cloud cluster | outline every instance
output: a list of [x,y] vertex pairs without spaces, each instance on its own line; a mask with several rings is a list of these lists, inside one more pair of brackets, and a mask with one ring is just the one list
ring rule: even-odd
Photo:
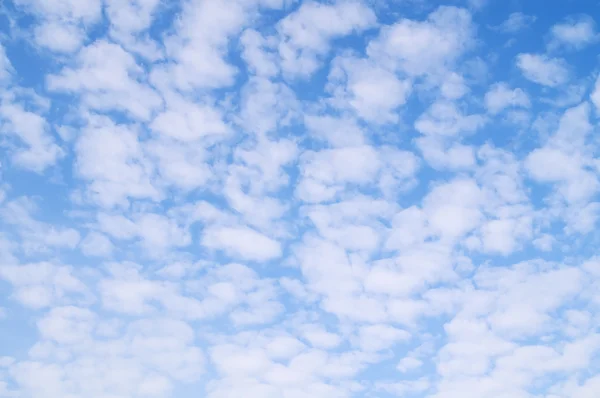
[[[597,28],[592,16],[560,14],[553,21],[507,8],[501,20],[487,20],[486,1],[423,2],[243,0],[6,0],[0,18],[0,100],[0,397],[178,398],[197,397],[299,398],[408,397],[433,398],[592,398],[600,392],[600,260],[597,256],[600,180],[598,128],[600,79],[597,75]],[[526,29],[542,40],[522,39]]]

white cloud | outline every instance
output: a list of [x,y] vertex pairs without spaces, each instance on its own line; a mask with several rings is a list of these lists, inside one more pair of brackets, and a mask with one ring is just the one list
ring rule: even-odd
[[76,169],[77,174],[89,182],[87,193],[92,201],[106,207],[128,204],[128,198],[146,198],[157,199],[161,196],[160,192],[152,183],[153,170],[151,164],[145,156],[136,131],[125,125],[115,125],[111,120],[103,118],[94,118],[82,132],[77,141],[75,148],[77,158]]
[[41,262],[21,265],[4,265],[0,267],[0,277],[12,284],[14,288],[14,292],[12,297],[23,305],[30,308],[37,309],[44,308],[55,304],[59,302],[69,302],[70,295],[76,294],[82,295],[87,293],[87,289],[84,284],[73,275],[70,267],[57,265],[47,262]]
[[0,44],[0,82],[3,82],[9,79],[13,71],[14,70],[10,61],[6,53],[4,46]]
[[210,249],[223,250],[226,254],[251,261],[267,261],[278,257],[283,253],[280,245],[277,241],[270,238],[251,228],[240,226],[236,227],[216,226],[212,226],[204,229],[201,243]]
[[81,243],[81,249],[83,253],[88,256],[104,256],[106,257],[112,254],[113,248],[114,248],[112,243],[105,235],[95,232],[90,232]]
[[14,226],[18,235],[20,235],[22,242],[21,247],[27,253],[47,253],[53,250],[68,249],[74,249],[78,244],[80,240],[80,235],[78,231],[72,228],[68,228],[44,223],[36,220],[33,216],[36,212],[39,212],[35,203],[27,198],[19,198],[5,204],[5,205],[0,211],[6,224]]
[[592,102],[595,106],[598,113],[599,112],[600,114],[600,77],[598,77],[595,84],[594,89],[590,96],[590,98]]
[[378,38],[368,44],[367,53],[372,59],[376,59],[383,64],[398,68],[408,74],[418,76],[430,72],[438,72],[449,66],[472,45],[472,37],[474,32],[470,13],[466,10],[454,7],[442,6],[428,16],[427,20],[421,22],[407,19],[403,19],[393,25],[383,27]]
[[199,394],[211,398],[346,398],[364,396],[426,396],[430,398],[532,398],[589,398],[595,392],[600,344],[595,313],[600,300],[600,261],[592,256],[600,213],[600,167],[593,109],[600,101],[593,80],[574,57],[572,68],[557,53],[585,47],[592,22],[581,17],[559,20],[541,47],[517,56],[516,65],[528,81],[512,81],[498,68],[516,61],[506,48],[518,40],[481,29],[516,35],[536,20],[516,12],[499,26],[474,8],[486,2],[461,0],[465,8],[428,6],[420,0],[411,0],[412,18],[397,4],[381,1],[229,0],[226,5],[210,0],[184,0],[179,4],[150,0],[15,0],[4,10],[0,56],[0,139],[3,151],[0,185],[0,283],[6,297],[0,309],[3,334],[25,337],[7,357],[0,357],[0,396],[26,397],[161,398]]
[[135,214],[132,220],[122,216],[114,216],[103,214],[98,214],[98,225],[101,230],[115,238],[128,240],[134,238],[139,238],[142,246],[147,253],[152,254],[162,254],[166,251],[172,248],[188,246],[191,242],[191,238],[187,229],[183,226],[178,225],[176,221],[165,216],[152,213]]
[[496,28],[504,33],[509,33],[513,34],[518,32],[526,28],[534,23],[537,19],[537,17],[525,14],[521,12],[514,12],[509,15],[509,17]]
[[469,88],[463,76],[460,75],[454,72],[453,72],[444,78],[442,85],[441,83],[440,91],[444,98],[451,100],[455,100],[461,98],[469,92]]
[[[55,164],[59,158],[63,156],[64,152],[56,143],[50,132],[50,127],[44,116],[45,110],[40,108],[34,110],[33,112],[26,109],[18,99],[8,91],[0,99],[0,114],[4,119],[0,126],[0,132],[16,137],[24,146],[24,148],[15,149],[12,158],[13,162],[18,166],[40,173],[49,167]],[[1,59],[3,54],[0,54]]]
[[336,347],[342,342],[342,338],[338,335],[325,330],[319,325],[307,325],[302,328],[302,334],[305,339],[315,348],[322,349],[331,349]]
[[81,50],[75,59],[75,65],[71,68],[66,67],[59,74],[47,76],[47,85],[49,90],[72,93],[81,96],[83,104],[92,109],[103,111],[117,110],[125,112],[135,119],[148,120],[154,111],[161,105],[162,101],[155,91],[138,79],[144,75],[142,67],[137,64],[135,58],[118,45],[103,40],[99,40]]
[[569,68],[564,59],[558,58],[551,58],[545,55],[523,53],[518,55],[516,61],[517,65],[522,72],[525,78],[541,85],[551,87],[555,87],[563,85],[569,80],[570,76]]
[[486,120],[484,116],[475,114],[471,115],[464,115],[458,107],[452,102],[440,101],[432,104],[415,122],[415,129],[421,133],[427,135],[454,136],[464,133],[473,133],[485,124]]
[[541,181],[552,182],[566,180],[578,173],[581,167],[577,159],[575,159],[557,149],[545,148],[540,148],[532,152],[528,157],[527,162],[527,166],[533,177]]
[[488,252],[497,253],[508,255],[514,252],[517,246],[519,241],[523,241],[531,238],[532,234],[531,228],[532,220],[526,217],[515,219],[498,219],[490,221],[482,226],[482,234],[483,250]]
[[417,138],[416,143],[422,153],[425,160],[435,169],[443,169],[447,168],[451,170],[455,170],[468,169],[474,166],[476,162],[474,150],[471,146],[455,143],[448,142],[441,137],[429,136]]
[[[16,363],[10,370],[19,386],[28,394],[41,397],[64,396],[119,396],[164,397],[171,395],[174,382],[186,382],[194,380],[202,374],[204,369],[204,359],[202,351],[194,343],[194,333],[192,328],[184,322],[168,319],[144,319],[131,322],[124,332],[119,332],[116,338],[103,339],[93,336],[98,322],[96,315],[87,310],[74,307],[63,307],[55,309],[37,324],[44,339],[32,350],[33,360]],[[68,354],[63,360],[53,364],[52,357]],[[112,354],[107,357],[104,350],[109,350]]]
[[220,135],[228,133],[228,126],[224,123],[222,113],[213,106],[194,103],[183,98],[173,96],[169,98],[167,110],[158,114],[154,119],[150,125],[153,130],[170,138],[188,143],[204,138],[211,135]]
[[298,10],[288,15],[278,23],[277,28],[280,38],[278,49],[281,60],[281,67],[284,73],[291,76],[307,77],[313,74],[320,66],[321,58],[325,56],[329,50],[331,40],[345,36],[354,32],[359,33],[376,25],[376,17],[373,11],[360,1],[341,2],[332,5],[309,2],[303,3]]
[[52,51],[63,53],[72,53],[78,50],[85,38],[84,34],[79,27],[54,21],[50,21],[37,26],[34,31],[35,41],[40,45]]
[[279,74],[279,67],[274,50],[276,43],[275,37],[266,38],[257,31],[253,29],[246,29],[240,37],[240,41],[243,46],[243,50],[242,55],[250,70],[257,75],[270,77]]
[[375,177],[381,166],[381,162],[375,149],[370,146],[365,145],[357,147],[333,149],[319,152],[305,152],[301,160],[301,167],[303,179],[297,188],[296,194],[303,200],[311,202],[318,202],[331,200],[346,184],[351,183],[358,184],[370,182]]
[[[409,80],[401,80],[394,73],[366,61],[350,58],[343,58],[334,63],[334,67],[329,76],[331,86],[335,86],[332,91],[335,97],[333,101],[334,105],[353,109],[360,118],[370,122],[380,124],[398,121],[397,108],[405,104],[411,92],[412,84]],[[344,76],[340,80],[337,76]]]
[[150,39],[148,34],[143,33],[150,27],[159,8],[160,4],[160,0],[108,0],[106,3],[106,12],[111,28],[110,35],[123,44],[125,48],[152,59],[156,59],[161,57],[157,43]]
[[37,322],[38,328],[43,338],[63,344],[75,344],[90,339],[96,320],[96,316],[91,311],[81,308],[70,306],[68,307],[55,307],[45,316]]
[[320,139],[324,140],[334,147],[355,146],[360,146],[366,143],[365,133],[354,119],[346,118],[341,119],[325,115],[321,116],[313,115],[304,115],[304,122],[308,132]]
[[96,0],[79,1],[75,0],[16,0],[15,3],[19,5],[31,7],[30,10],[42,16],[48,16],[79,20],[85,23],[91,23],[97,21],[101,14],[101,3]]
[[416,358],[412,357],[405,357],[398,363],[397,368],[399,371],[404,372],[408,372],[421,367],[423,363],[422,361]]
[[534,246],[543,251],[550,251],[555,243],[555,239],[550,235],[546,234],[541,236],[533,241]]
[[528,95],[520,88],[512,89],[505,83],[497,83],[491,87],[485,96],[485,104],[488,111],[493,114],[497,114],[507,108],[519,107],[520,108],[529,108],[531,105]]
[[240,32],[247,22],[255,6],[262,5],[275,8],[282,6],[281,2],[277,0],[267,2],[234,0],[226,8],[215,2],[197,1],[188,1],[183,4],[181,16],[174,25],[174,30],[163,40],[169,62],[165,65],[154,68],[150,74],[152,83],[159,87],[164,91],[168,91],[173,88],[189,91],[195,88],[216,88],[229,86],[233,83],[238,69],[227,61],[228,46],[229,40]]
[[533,178],[541,182],[556,183],[559,194],[569,203],[584,203],[589,200],[600,187],[596,174],[590,170],[588,165],[589,161],[588,156],[585,152],[586,138],[592,130],[592,126],[589,122],[590,106],[586,102],[578,106],[566,110],[560,120],[557,130],[546,145],[531,152],[525,160],[525,166]]
[[550,31],[551,35],[551,41],[549,44],[550,48],[563,46],[577,49],[581,49],[594,43],[600,37],[596,31],[595,21],[591,18],[587,16],[577,18],[573,18],[569,19],[563,23],[560,23],[553,26]]
[[241,109],[239,122],[242,127],[249,132],[261,135],[289,125],[291,120],[296,116],[297,105],[296,95],[289,87],[282,83],[275,83],[263,77],[256,76],[249,79],[241,92],[242,109]]
[[387,325],[371,325],[362,327],[359,332],[359,344],[362,349],[368,352],[375,352],[387,349],[393,347],[397,342],[406,341],[410,339],[410,333]]
[[38,24],[33,31],[33,36],[36,43],[41,46],[60,53],[71,53],[80,48],[86,38],[85,30],[100,22],[102,17],[102,2],[98,0],[86,0],[82,1],[72,0],[15,0],[16,4],[22,7],[28,12],[36,16]]

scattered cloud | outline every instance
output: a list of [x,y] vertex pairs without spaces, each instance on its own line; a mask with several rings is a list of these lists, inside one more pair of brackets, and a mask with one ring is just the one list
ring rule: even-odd
[[[427,398],[591,398],[599,390],[600,342],[597,311],[600,300],[600,261],[595,253],[600,217],[599,141],[596,137],[600,104],[595,21],[586,15],[542,15],[546,10],[533,3],[524,15],[509,4],[503,22],[490,19],[489,1],[469,0],[433,5],[425,2],[246,0],[206,0],[5,0],[0,26],[0,397],[185,398],[201,395],[210,398],[349,398],[407,396]],[[542,41],[520,37],[525,30]]]
[[580,16],[582,17],[575,18],[571,17],[564,22],[555,25],[550,29],[551,40],[549,44],[550,48],[559,47],[563,46],[568,48],[579,49],[592,44],[600,38],[599,34],[596,31],[595,21],[591,18],[587,16]]
[[541,85],[551,87],[556,87],[562,85],[568,81],[570,77],[569,68],[565,60],[560,58],[551,58],[545,55],[522,53],[517,56],[516,60],[517,66],[521,71],[526,79]]
[[494,28],[503,33],[514,34],[530,26],[537,21],[537,17],[531,15],[527,15],[521,12],[514,12],[509,15],[507,19],[500,24]]

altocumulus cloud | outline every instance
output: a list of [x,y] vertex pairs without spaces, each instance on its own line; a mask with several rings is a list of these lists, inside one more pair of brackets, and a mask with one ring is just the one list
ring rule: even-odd
[[600,86],[596,10],[589,0],[496,2],[475,0],[420,1],[312,0],[4,0],[0,12],[0,397],[25,398],[372,398],[597,398],[600,394],[600,259],[598,255]]

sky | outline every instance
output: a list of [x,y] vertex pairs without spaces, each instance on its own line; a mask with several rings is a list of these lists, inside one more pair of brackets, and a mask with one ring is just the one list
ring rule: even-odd
[[599,2],[595,0],[307,0],[3,0],[0,9],[0,397],[33,398],[597,398],[600,394],[600,200],[600,123]]

